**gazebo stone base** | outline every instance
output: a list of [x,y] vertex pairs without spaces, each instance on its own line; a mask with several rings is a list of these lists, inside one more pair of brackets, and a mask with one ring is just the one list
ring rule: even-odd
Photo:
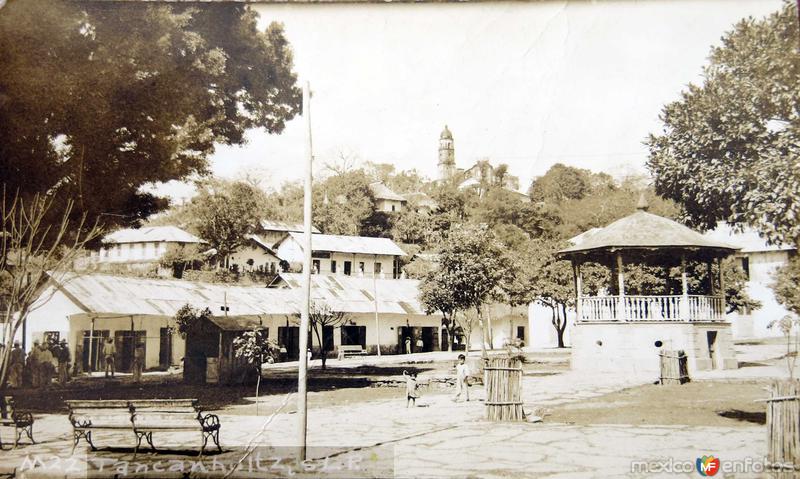
[[582,371],[620,373],[659,377],[659,354],[661,350],[683,350],[687,356],[690,377],[694,371],[717,369],[734,369],[738,367],[732,340],[731,324],[727,322],[671,322],[655,321],[611,322],[595,321],[576,323],[572,331],[572,369]]

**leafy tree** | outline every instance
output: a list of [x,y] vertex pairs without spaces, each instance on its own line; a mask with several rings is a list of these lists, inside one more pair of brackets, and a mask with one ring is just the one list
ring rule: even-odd
[[800,257],[794,256],[784,265],[777,270],[774,277],[774,281],[771,286],[775,293],[775,296],[779,303],[783,305],[786,309],[800,317],[800,285]]
[[261,218],[256,199],[257,194],[251,186],[241,182],[231,183],[216,181],[202,184],[198,194],[190,205],[193,227],[204,240],[217,251],[217,257],[220,262],[224,261],[226,257],[247,244],[249,240],[248,236],[257,230]]
[[430,220],[428,215],[409,209],[405,209],[398,213],[392,225],[391,232],[391,236],[394,241],[403,243],[420,244],[426,244],[430,235]]
[[457,295],[453,287],[455,279],[450,277],[450,273],[439,269],[428,271],[420,285],[420,301],[428,315],[439,311],[442,315],[443,321],[448,333],[448,351],[452,352],[452,344],[456,328],[455,313],[467,305]]
[[300,93],[292,67],[292,53],[281,26],[273,23],[263,32],[257,28],[258,15],[247,5],[217,3],[200,5],[81,2],[58,0],[9,1],[0,14],[0,63],[5,69],[0,81],[0,174],[10,191],[18,191],[23,199],[41,192],[56,198],[47,220],[59,225],[68,198],[76,200],[70,212],[75,220],[85,214],[88,228],[98,219],[108,227],[116,225],[134,226],[152,213],[166,207],[166,201],[142,191],[141,186],[207,172],[207,158],[217,144],[243,144],[245,130],[259,127],[276,134],[300,111]]
[[204,327],[213,315],[209,308],[205,308],[201,310],[194,308],[190,305],[186,304],[179,309],[173,318],[178,327],[178,331],[184,339],[189,333],[200,333],[204,331]]
[[550,241],[539,241],[534,243],[535,254],[530,258],[532,275],[532,291],[533,295],[539,303],[551,309],[551,322],[556,330],[559,349],[565,347],[563,337],[567,324],[567,308],[574,308],[575,302],[575,295],[572,269],[568,261],[558,260],[555,256],[555,252],[564,247],[565,243]]
[[[452,289],[455,303],[460,310],[475,308],[485,337],[487,333],[482,312],[482,307],[495,296],[502,280],[511,268],[503,246],[486,226],[456,225],[448,233],[447,240],[443,241],[439,249],[439,266],[442,276],[436,277],[442,281],[443,285]],[[482,348],[482,354],[486,358],[485,339]],[[487,332],[491,339],[491,331]]]
[[201,261],[205,258],[198,247],[194,244],[182,245],[184,244],[169,244],[166,251],[159,261],[162,267],[172,269],[173,277],[180,279],[183,275],[184,270],[189,266]]
[[[75,276],[65,273],[81,255],[85,246],[100,236],[100,228],[71,223],[73,203],[62,205],[61,221],[49,227],[46,222],[55,203],[54,199],[36,195],[29,202],[16,195],[8,196],[2,191],[0,221],[0,321],[4,326],[3,347],[0,351],[0,390],[5,389],[11,352],[16,334],[23,325],[29,313],[42,304],[41,296],[44,284],[52,276],[63,285]],[[86,231],[82,234],[70,235],[72,231]]]
[[591,191],[592,187],[591,172],[584,169],[580,169],[564,165],[560,163],[556,163],[542,176],[534,180],[529,189],[528,193],[532,201],[556,203],[569,199],[581,199]]
[[343,312],[333,310],[328,304],[322,303],[312,302],[309,312],[309,322],[315,334],[320,345],[320,350],[322,361],[322,369],[326,369],[326,362],[328,350],[326,348],[326,344],[323,340],[324,330],[327,327],[335,328],[339,327],[348,319],[348,315]]
[[314,192],[315,224],[323,233],[358,236],[366,221],[372,217],[375,211],[375,199],[369,186],[370,178],[361,170],[342,172],[325,180],[322,184],[316,187]]
[[651,135],[647,141],[650,151],[647,167],[654,173],[656,192],[679,203],[686,209],[684,219],[689,225],[706,229],[713,228],[719,220],[735,226],[746,224],[756,227],[765,238],[774,243],[797,244],[800,237],[800,119],[797,106],[800,102],[800,53],[797,48],[798,28],[797,5],[786,0],[779,11],[763,19],[748,18],[740,21],[723,37],[721,46],[712,48],[708,64],[703,71],[704,82],[701,86],[690,84],[679,100],[665,106],[660,117],[665,126],[662,132]]
[[256,376],[256,415],[258,415],[259,392],[261,377],[261,368],[264,363],[272,363],[278,356],[280,349],[279,345],[275,341],[268,338],[266,329],[254,329],[243,333],[233,341],[234,354],[238,358],[243,358],[252,368]]

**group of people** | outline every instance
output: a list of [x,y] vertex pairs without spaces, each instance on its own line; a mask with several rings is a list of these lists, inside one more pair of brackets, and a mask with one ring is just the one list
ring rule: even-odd
[[30,352],[27,356],[17,340],[9,354],[9,368],[8,383],[10,387],[19,388],[29,384],[35,388],[52,386],[52,380],[56,376],[60,384],[64,385],[70,380],[70,351],[66,340],[44,344],[36,340]]
[[[471,371],[466,363],[466,356],[460,353],[458,357],[458,362],[455,367],[456,375],[456,388],[457,392],[453,399],[454,402],[458,402],[463,394],[467,402],[469,399],[469,392]],[[417,373],[413,371],[410,373],[404,370],[403,375],[406,381],[406,396],[407,400],[406,407],[412,406],[416,406],[416,400],[420,397]]]

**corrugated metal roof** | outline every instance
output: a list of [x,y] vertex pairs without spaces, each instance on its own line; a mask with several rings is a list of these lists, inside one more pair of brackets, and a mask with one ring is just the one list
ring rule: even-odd
[[[405,252],[393,241],[387,238],[380,238],[356,236],[333,235],[319,234],[312,234],[312,251],[386,255],[404,256]],[[300,233],[290,232],[288,236],[302,248],[304,243],[304,234]]]
[[614,248],[665,248],[669,247],[686,248],[700,248],[735,251],[736,247],[726,243],[712,240],[689,228],[670,219],[639,210],[632,214],[616,221],[582,238],[578,236],[580,244],[576,244],[559,252],[565,254],[594,250]]
[[396,193],[388,187],[382,182],[372,182],[369,186],[375,198],[378,199],[398,201],[404,202],[408,201],[404,197]]
[[115,244],[147,242],[166,242],[189,243],[204,243],[203,240],[175,226],[155,226],[153,227],[144,227],[136,229],[127,229],[119,230],[107,235],[102,239],[103,243]]
[[[289,288],[267,288],[260,286],[236,286],[180,280],[138,278],[98,274],[82,274],[65,273],[50,275],[58,287],[77,302],[87,313],[106,314],[172,316],[183,306],[188,304],[195,308],[209,308],[214,316],[225,317],[220,308],[227,302],[229,317],[257,317],[261,315],[295,315],[299,313],[302,302],[300,287],[302,275],[288,273],[280,275]],[[312,300],[328,304],[334,310],[349,313],[374,313],[373,280],[369,278],[337,277],[321,275],[312,275]],[[376,279],[375,284],[378,294],[378,308],[380,314],[425,314],[417,299],[419,284],[418,280]],[[217,323],[224,329],[232,327]]]
[[[292,223],[279,221],[267,220],[261,220],[261,227],[266,231],[291,232],[298,232],[302,233],[304,230],[304,225],[301,223]],[[320,232],[317,228],[312,225],[312,233],[318,233]]]
[[[420,280],[406,279],[377,279],[347,276],[312,274],[311,278],[312,282],[312,299],[316,301],[324,301],[337,310],[353,313],[359,312],[366,313],[374,312],[374,300],[373,291],[377,290],[379,313],[410,314],[425,314],[424,310],[418,300]],[[280,278],[289,288],[299,290],[301,283],[301,273],[281,273]]]
[[86,275],[70,275],[60,282],[61,289],[84,305],[92,313],[103,313],[172,316],[186,303],[196,308],[208,308],[216,315],[221,313],[220,307],[227,301],[230,315],[294,314],[299,311],[300,298],[295,291],[271,289],[253,286],[236,286],[175,280],[138,278],[95,274]]

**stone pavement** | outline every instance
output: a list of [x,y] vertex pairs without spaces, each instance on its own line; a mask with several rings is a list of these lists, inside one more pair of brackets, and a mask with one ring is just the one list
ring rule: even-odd
[[[417,408],[407,408],[400,388],[396,399],[312,408],[308,418],[309,458],[332,456],[340,463],[357,464],[357,470],[346,469],[337,477],[607,477],[631,475],[645,477],[644,469],[632,470],[632,461],[650,461],[663,468],[667,461],[692,461],[708,453],[727,461],[764,459],[766,430],[763,426],[744,425],[735,428],[674,426],[653,427],[609,425],[583,426],[547,423],[492,423],[484,420],[483,389],[475,386],[471,392],[473,401],[452,403],[452,390],[425,390]],[[236,477],[279,477],[294,473],[312,478],[323,474],[321,469],[252,471],[252,459],[257,455],[285,457],[294,452],[297,435],[296,397],[291,397],[285,408],[275,415],[263,435],[258,435],[269,415],[276,411],[285,396],[270,396],[260,401],[262,416],[241,415],[243,406],[232,406],[216,412],[221,417],[223,453],[206,458],[230,465],[244,455],[244,449],[254,436],[263,448],[248,457]],[[87,447],[81,443],[74,457],[79,466],[65,475],[64,460],[71,450],[71,430],[66,415],[43,415],[36,418],[35,435],[40,444],[0,452],[0,473],[25,477],[106,477],[110,470],[97,471],[94,461],[102,459],[127,464],[132,458],[131,448],[86,454]],[[523,394],[526,410],[578,401],[646,383],[650,379],[604,375],[589,376],[568,372],[556,375],[523,378]],[[199,434],[154,434],[156,446],[173,451],[139,455],[138,462],[195,460],[195,456],[178,453],[199,448]],[[132,433],[96,434],[95,441],[99,446],[133,444]],[[159,477],[181,477],[181,471],[157,473],[142,469],[138,476]],[[36,457],[52,460],[30,471],[30,460]],[[221,469],[214,473],[194,472],[197,477],[221,476]],[[58,457],[62,459],[59,467],[46,467]],[[3,438],[9,438],[9,429],[3,428]],[[736,371],[727,373],[727,378],[736,378]],[[752,477],[760,474],[740,474],[736,477]],[[684,476],[700,477],[694,470]]]

